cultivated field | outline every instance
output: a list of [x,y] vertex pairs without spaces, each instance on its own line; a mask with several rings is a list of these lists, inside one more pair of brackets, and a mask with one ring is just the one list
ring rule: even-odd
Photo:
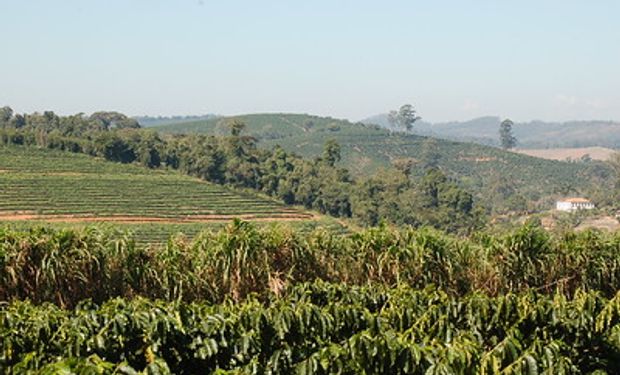
[[[498,179],[507,179],[528,201],[538,201],[541,196],[551,196],[556,193],[556,187],[570,185],[578,191],[584,191],[596,184],[600,185],[594,172],[585,164],[543,159],[478,144],[427,138],[412,134],[394,133],[372,126],[366,126],[332,118],[298,114],[252,114],[235,117],[247,125],[245,132],[257,138],[260,146],[270,148],[276,145],[307,158],[320,157],[326,142],[334,140],[341,146],[342,158],[340,165],[345,166],[355,175],[372,175],[389,166],[397,159],[411,159],[417,164],[414,172],[423,170],[420,165],[434,157],[439,168],[450,177],[455,179],[484,202],[493,192],[493,187]],[[229,132],[225,118],[214,119],[162,126],[156,129],[164,133],[193,133],[215,135],[223,135]],[[592,151],[591,155],[594,159],[598,154]]]
[[22,228],[26,225],[52,223],[58,226],[81,225],[92,223],[111,223],[135,231],[140,239],[162,240],[172,232],[194,234],[207,227],[217,227],[235,218],[267,223],[276,222],[295,222],[300,226],[313,226],[320,218],[313,214],[285,206],[269,199],[242,193],[173,172],[151,170],[132,165],[125,165],[107,162],[82,155],[33,148],[3,147],[0,151],[0,221]]

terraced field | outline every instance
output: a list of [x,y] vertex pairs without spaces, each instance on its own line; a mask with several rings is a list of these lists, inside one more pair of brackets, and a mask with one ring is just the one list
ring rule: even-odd
[[136,231],[140,240],[163,240],[172,232],[182,232],[192,235],[208,227],[218,226],[235,218],[264,222],[297,222],[301,225],[311,225],[319,219],[313,214],[289,207],[269,199],[239,192],[170,171],[151,170],[137,166],[112,163],[82,155],[33,148],[3,147],[0,151],[0,222],[23,227],[25,222],[32,224],[55,223],[59,225],[84,225],[90,223],[113,223],[122,228]]

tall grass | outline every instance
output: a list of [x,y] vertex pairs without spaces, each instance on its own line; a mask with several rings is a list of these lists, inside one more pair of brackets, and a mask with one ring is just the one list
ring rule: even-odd
[[265,299],[272,294],[279,295],[291,284],[317,280],[346,283],[352,285],[380,284],[390,286],[403,284],[420,289],[430,284],[452,295],[463,295],[477,290],[492,296],[533,289],[542,293],[562,292],[570,296],[578,289],[599,291],[609,297],[620,288],[620,235],[589,232],[552,235],[537,227],[525,226],[514,232],[502,235],[476,234],[466,239],[431,230],[375,228],[347,235],[318,230],[303,234],[286,227],[259,228],[247,222],[235,221],[222,230],[202,232],[193,242],[183,237],[172,237],[164,246],[138,246],[129,236],[92,227],[84,230],[62,230],[40,229],[18,232],[6,229],[0,231],[0,300],[29,299],[36,303],[49,301],[65,307],[75,306],[82,299],[89,298],[98,303],[110,298],[139,296],[172,300],[221,302],[227,298],[239,301],[253,294]]

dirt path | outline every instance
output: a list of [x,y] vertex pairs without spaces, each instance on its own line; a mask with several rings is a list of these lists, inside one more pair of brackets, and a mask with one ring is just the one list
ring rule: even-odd
[[290,213],[274,214],[268,217],[264,217],[255,215],[197,215],[174,218],[159,217],[139,216],[88,216],[66,215],[40,215],[28,213],[0,213],[0,221],[39,221],[65,223],[98,222],[131,223],[137,224],[144,223],[167,223],[171,224],[192,223],[226,222],[236,218],[249,221],[264,222],[291,221],[300,221],[315,220],[319,218],[314,214],[294,213]]

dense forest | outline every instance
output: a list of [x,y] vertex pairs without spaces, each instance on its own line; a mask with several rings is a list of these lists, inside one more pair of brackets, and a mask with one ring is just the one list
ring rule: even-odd
[[277,146],[270,150],[258,148],[255,138],[243,134],[245,125],[241,122],[233,120],[228,123],[229,135],[221,137],[202,135],[161,135],[153,130],[141,129],[137,121],[117,112],[99,112],[89,115],[59,116],[51,112],[24,115],[14,114],[9,107],[0,110],[0,143],[57,149],[100,157],[120,163],[138,163],[151,168],[171,168],[217,183],[255,190],[280,199],[287,204],[298,205],[337,217],[352,218],[362,225],[376,225],[382,220],[392,223],[416,226],[431,226],[452,231],[468,231],[480,227],[484,221],[482,209],[476,207],[473,196],[433,165],[429,165],[418,178],[411,178],[411,166],[405,163],[396,168],[390,168],[372,177],[353,177],[346,168],[340,167],[341,151],[338,143],[331,141],[325,143],[322,155],[311,160],[306,160]]

